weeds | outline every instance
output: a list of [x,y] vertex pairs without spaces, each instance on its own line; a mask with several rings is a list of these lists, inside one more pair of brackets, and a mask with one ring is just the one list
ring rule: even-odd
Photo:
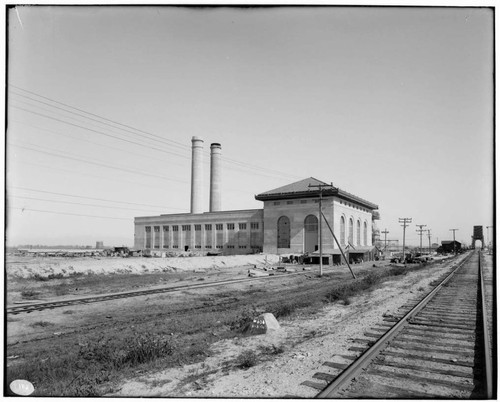
[[243,352],[236,358],[235,362],[237,367],[241,369],[247,369],[254,366],[258,364],[258,358],[257,354],[253,351],[252,350],[248,350]]
[[38,321],[33,323],[29,326],[34,327],[46,327],[53,326],[54,324],[50,322],[46,321]]
[[274,345],[266,346],[261,346],[260,349],[263,354],[270,355],[278,355],[284,353],[285,350],[283,346],[277,346],[273,344]]
[[26,289],[21,292],[21,296],[26,299],[32,299],[37,297],[40,293],[32,289]]
[[113,338],[103,338],[99,339],[94,343],[88,346],[82,347],[79,352],[79,356],[85,360],[93,362],[109,368],[119,369],[125,366],[133,366],[151,361],[152,360],[172,354],[172,348],[169,341],[165,337],[152,334],[136,334],[128,337],[121,341],[118,341]]

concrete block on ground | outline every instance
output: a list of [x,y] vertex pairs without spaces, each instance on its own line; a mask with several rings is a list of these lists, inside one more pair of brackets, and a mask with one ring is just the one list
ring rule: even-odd
[[272,313],[265,313],[253,319],[253,321],[246,326],[243,332],[247,335],[254,335],[265,334],[271,331],[275,331],[280,329],[280,325],[275,317]]

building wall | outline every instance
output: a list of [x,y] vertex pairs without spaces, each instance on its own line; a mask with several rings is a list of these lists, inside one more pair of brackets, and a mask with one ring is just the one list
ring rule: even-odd
[[252,210],[210,212],[199,214],[175,214],[135,218],[134,248],[150,250],[157,253],[166,252],[178,252],[185,251],[187,246],[189,251],[211,252],[219,251],[225,254],[248,254],[262,251],[263,245],[263,209]]
[[[341,223],[341,217],[344,217],[345,221],[345,240],[347,245],[349,223],[349,219],[353,218],[353,224],[354,228],[353,235],[353,240],[352,244],[355,246],[368,247],[372,246],[372,228],[373,224],[372,219],[372,211],[362,206],[349,201],[336,198],[333,206],[335,214],[335,228],[334,232],[340,243],[341,235],[340,231]],[[361,231],[358,239],[357,223],[359,220]],[[366,242],[364,236],[364,225],[366,222]]]
[[[306,252],[305,235],[305,220],[307,216],[312,215],[319,219],[319,199],[315,198],[288,199],[264,201],[264,253],[290,254]],[[341,242],[341,217],[345,218],[345,242],[344,247],[347,243],[348,237],[349,219],[353,219],[353,246],[367,247],[372,246],[372,211],[362,206],[334,197],[330,197],[322,199],[322,210],[338,241]],[[278,222],[281,217],[287,217],[290,221],[290,248],[285,248],[278,247]],[[327,225],[323,219],[322,226],[322,237],[323,251],[327,253],[339,248],[338,247]],[[359,240],[357,224],[358,220],[360,223]],[[366,222],[366,238],[364,228]]]
[[[307,216],[312,215],[319,219],[319,208],[318,199],[308,198],[301,198],[301,199],[270,201],[264,201],[264,253],[286,254],[301,253],[305,253],[305,234],[304,223]],[[289,217],[290,223],[290,248],[278,248],[278,219],[283,216]],[[333,217],[332,199],[322,199],[323,212],[330,223]],[[333,238],[327,226],[322,224],[323,244],[333,244]]]

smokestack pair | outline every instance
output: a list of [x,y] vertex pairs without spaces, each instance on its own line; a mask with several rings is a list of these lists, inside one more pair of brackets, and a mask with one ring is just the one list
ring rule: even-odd
[[[195,135],[192,139],[192,164],[191,187],[191,213],[203,213],[203,140]],[[221,144],[217,143],[211,143],[210,190],[209,212],[221,211]]]

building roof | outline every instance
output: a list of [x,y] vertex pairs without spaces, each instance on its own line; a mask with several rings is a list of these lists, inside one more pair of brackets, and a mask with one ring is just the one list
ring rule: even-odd
[[319,188],[315,186],[321,185],[330,186],[323,189],[321,193],[325,196],[334,196],[360,204],[372,210],[378,209],[377,205],[370,202],[347,192],[330,184],[312,177],[304,179],[263,193],[255,195],[255,199],[262,201],[295,198],[304,198],[313,197],[315,198],[319,196]]
[[456,241],[451,240],[449,241],[442,241],[441,243],[442,245],[453,244],[454,242],[460,244],[461,244],[461,243],[455,240]]

